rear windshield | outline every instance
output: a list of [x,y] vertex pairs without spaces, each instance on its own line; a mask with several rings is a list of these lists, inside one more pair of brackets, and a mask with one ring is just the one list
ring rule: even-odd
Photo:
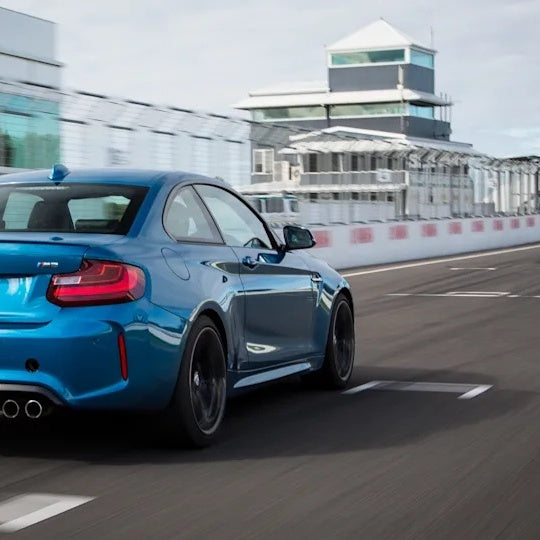
[[114,234],[126,235],[130,228],[149,188],[139,186],[89,183],[63,183],[59,185],[29,184],[0,184],[0,231],[27,232],[62,232]]

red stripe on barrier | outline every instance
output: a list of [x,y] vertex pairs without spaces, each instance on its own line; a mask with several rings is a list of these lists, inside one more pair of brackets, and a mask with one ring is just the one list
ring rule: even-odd
[[389,230],[389,238],[392,240],[398,240],[407,239],[409,235],[408,233],[408,229],[407,225],[394,225],[396,226],[391,226]]
[[458,234],[462,234],[463,230],[462,223],[460,222],[450,222],[449,225],[448,230],[450,235]]
[[315,248],[331,247],[332,243],[332,239],[331,232],[326,230],[316,230],[311,232],[312,233],[316,242]]
[[527,217],[526,221],[527,227],[534,227],[535,225],[535,217],[529,216],[531,217]]
[[511,221],[511,227],[512,229],[516,229],[520,228],[520,222],[519,218],[513,218]]
[[351,230],[350,239],[351,244],[357,244],[372,243],[374,240],[374,233],[372,227],[358,227],[360,228],[355,228]]
[[437,224],[432,223],[422,224],[422,236],[425,237],[436,237],[438,233],[437,228]]
[[480,220],[476,220],[478,221],[473,221],[471,226],[472,232],[484,232],[484,222]]
[[493,221],[493,230],[498,231],[503,231],[504,229],[504,221],[501,219],[497,219]]

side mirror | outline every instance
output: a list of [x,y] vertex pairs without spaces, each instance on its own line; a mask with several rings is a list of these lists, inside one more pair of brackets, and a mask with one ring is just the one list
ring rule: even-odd
[[286,250],[307,249],[317,245],[311,233],[308,229],[301,227],[290,225],[288,225],[283,228],[283,235],[285,243],[284,246]]

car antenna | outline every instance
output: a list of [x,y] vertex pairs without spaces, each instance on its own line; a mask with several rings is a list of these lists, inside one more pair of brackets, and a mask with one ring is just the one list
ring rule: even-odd
[[52,167],[51,172],[48,178],[53,181],[58,182],[62,181],[71,171],[63,164],[54,164]]

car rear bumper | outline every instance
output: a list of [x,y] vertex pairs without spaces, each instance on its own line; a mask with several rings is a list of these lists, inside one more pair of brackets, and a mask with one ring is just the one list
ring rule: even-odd
[[[31,328],[0,325],[0,399],[10,393],[40,394],[55,405],[86,409],[154,410],[166,407],[173,392],[179,368],[185,323],[183,319],[157,307],[144,311],[136,310],[134,304],[126,305],[119,315],[116,305],[116,321],[95,317],[96,313],[81,311],[74,325],[73,312],[62,314],[50,323]],[[120,334],[124,334],[127,357],[128,374],[125,380],[122,375],[118,338]],[[37,365],[37,370],[28,369]]]

